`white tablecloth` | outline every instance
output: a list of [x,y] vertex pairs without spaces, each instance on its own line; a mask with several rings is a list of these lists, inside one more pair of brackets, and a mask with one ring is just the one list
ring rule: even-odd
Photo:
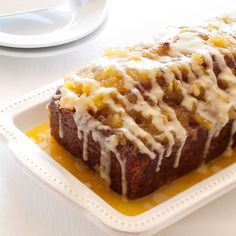
[[[169,0],[161,1],[141,0],[137,1],[128,0],[118,1],[112,0],[109,5],[108,18],[102,27],[90,36],[82,40],[63,47],[37,52],[33,58],[20,57],[19,50],[16,57],[3,55],[0,58],[0,104],[4,103],[57,79],[62,78],[64,74],[73,70],[99,56],[106,47],[127,45],[149,39],[167,25],[185,25],[200,22],[224,12],[236,9],[236,0],[193,1],[189,0],[173,1]],[[78,221],[78,213],[40,186],[36,184],[18,169],[10,159],[5,147],[0,144],[0,236],[16,236],[20,235],[29,236],[59,236],[92,235],[101,236],[106,235],[85,219]],[[179,235],[203,236],[208,235],[220,236],[225,235],[236,235],[236,206],[235,202],[236,196],[236,189],[163,231],[158,236]],[[6,50],[0,47],[0,53],[7,54]],[[11,55],[16,54],[11,51]]]

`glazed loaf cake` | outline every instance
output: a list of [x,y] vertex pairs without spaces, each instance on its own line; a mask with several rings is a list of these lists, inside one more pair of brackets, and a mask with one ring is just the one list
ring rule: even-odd
[[91,168],[97,170],[112,190],[130,199],[142,197],[156,190],[160,187],[198,167],[202,163],[213,159],[224,153],[228,153],[235,146],[236,116],[236,14],[229,14],[206,22],[197,27],[180,27],[165,35],[161,36],[146,44],[141,44],[123,49],[118,48],[105,51],[104,56],[85,68],[66,76],[63,84],[52,98],[48,106],[50,117],[51,135],[76,158],[83,160]]

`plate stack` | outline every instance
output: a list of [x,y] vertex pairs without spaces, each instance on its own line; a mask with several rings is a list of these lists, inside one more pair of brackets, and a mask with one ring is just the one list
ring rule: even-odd
[[18,0],[1,0],[0,19],[0,45],[2,46],[1,50],[5,47],[29,49],[42,48],[60,45],[80,39],[91,33],[101,25],[105,18],[106,14],[106,0],[52,0],[48,1],[30,0],[23,0],[19,2]]

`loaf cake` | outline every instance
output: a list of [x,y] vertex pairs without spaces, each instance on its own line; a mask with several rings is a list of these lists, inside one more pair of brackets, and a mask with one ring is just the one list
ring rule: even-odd
[[81,159],[91,168],[97,171],[111,189],[129,199],[133,199],[145,196],[196,168],[203,163],[212,160],[220,155],[229,153],[235,145],[236,134],[236,14],[228,14],[205,22],[199,26],[193,27],[179,27],[155,38],[151,42],[138,44],[132,47],[110,49],[106,51],[102,57],[80,70],[65,76],[63,85],[57,89],[48,106],[52,136],[76,158]]

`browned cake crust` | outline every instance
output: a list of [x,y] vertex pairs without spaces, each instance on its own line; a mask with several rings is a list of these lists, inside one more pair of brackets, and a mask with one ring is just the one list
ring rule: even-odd
[[[221,131],[218,137],[215,137],[212,141],[206,158],[203,158],[203,153],[207,137],[207,130],[199,126],[188,127],[188,137],[183,148],[178,168],[174,168],[174,163],[176,156],[175,150],[170,157],[163,159],[160,170],[157,173],[156,169],[158,158],[153,160],[147,155],[139,153],[135,147],[130,143],[124,146],[120,145],[119,150],[122,159],[126,158],[126,166],[127,194],[127,198],[133,199],[145,196],[150,193],[151,193],[165,184],[170,182],[197,168],[202,163],[216,158],[224,152],[229,142],[231,130],[232,122],[231,120]],[[74,156],[80,159],[85,162],[85,164],[94,169],[100,165],[100,145],[94,141],[91,134],[89,135],[88,144],[88,161],[83,160],[83,140],[80,140],[77,135],[77,128],[73,116],[73,111],[65,109],[61,109],[60,110],[53,97],[49,105],[51,132],[52,136]],[[119,194],[122,194],[121,177],[121,172],[119,163],[111,151],[110,184],[110,188]],[[63,138],[60,138],[59,133],[59,114],[61,118],[61,127],[63,134]]]

